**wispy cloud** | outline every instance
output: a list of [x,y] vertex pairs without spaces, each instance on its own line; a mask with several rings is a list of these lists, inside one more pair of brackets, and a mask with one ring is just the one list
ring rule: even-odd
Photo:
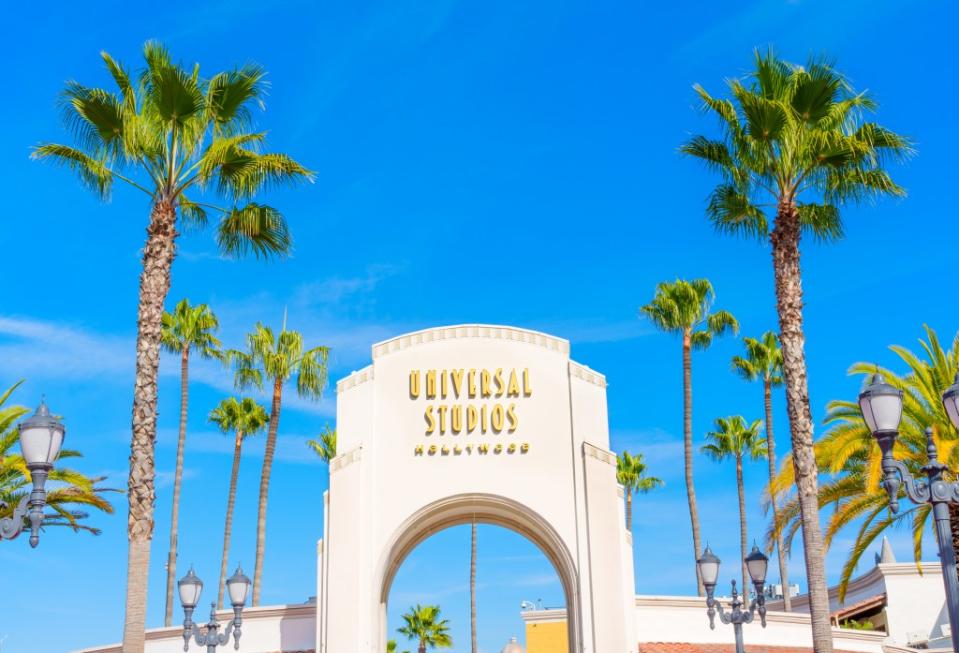
[[649,324],[637,318],[611,320],[604,318],[580,318],[573,320],[562,320],[548,321],[532,325],[534,329],[559,336],[570,341],[573,348],[578,344],[591,344],[620,342],[639,338],[655,332]]

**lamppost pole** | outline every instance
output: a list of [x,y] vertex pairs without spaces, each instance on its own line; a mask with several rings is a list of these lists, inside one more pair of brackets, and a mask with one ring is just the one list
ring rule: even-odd
[[[39,532],[44,517],[43,510],[46,504],[45,484],[54,462],[59,454],[65,434],[65,428],[60,419],[50,413],[45,401],[41,400],[41,404],[33,415],[18,426],[18,433],[22,455],[31,478],[32,488],[30,494],[23,497],[8,517],[0,518],[0,540],[13,540],[25,529],[28,520],[30,524],[30,546],[35,548],[39,542]],[[8,506],[0,500],[0,509],[6,510]]]
[[744,559],[755,590],[755,597],[746,609],[738,591],[735,579],[731,581],[731,600],[729,613],[724,609],[722,603],[714,598],[714,594],[719,572],[720,560],[707,545],[703,555],[697,562],[699,573],[707,593],[706,606],[711,629],[715,629],[715,617],[717,612],[722,623],[733,625],[736,649],[736,653],[744,653],[743,624],[751,623],[758,612],[763,629],[766,627],[766,617],[765,598],[763,591],[768,563],[768,558],[759,551],[758,547],[754,545],[752,552]]
[[[859,396],[859,405],[865,420],[879,446],[882,455],[881,466],[884,474],[882,484],[889,497],[889,508],[894,513],[898,513],[900,488],[904,489],[907,497],[916,504],[929,504],[934,518],[947,607],[951,628],[953,650],[959,652],[959,575],[957,575],[956,554],[952,539],[950,505],[959,503],[959,483],[946,481],[943,474],[950,468],[939,460],[932,428],[925,428],[927,464],[921,468],[927,479],[916,479],[905,464],[895,459],[893,451],[897,438],[902,415],[903,391],[885,382],[881,374],[875,374]],[[953,425],[959,430],[959,373],[955,383],[944,392],[942,398],[945,411]]]

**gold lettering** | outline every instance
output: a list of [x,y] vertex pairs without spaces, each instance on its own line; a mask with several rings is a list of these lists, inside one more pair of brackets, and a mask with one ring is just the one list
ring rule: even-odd
[[467,405],[467,433],[471,433],[476,427],[478,419],[478,411],[474,405]]
[[441,404],[437,409],[439,417],[439,429],[441,434],[444,434],[446,431],[446,413],[448,408],[445,404]]
[[440,379],[441,393],[442,398],[446,399],[447,393],[447,389],[448,383],[446,370],[442,370]]
[[494,380],[496,384],[497,388],[495,394],[496,397],[500,397],[503,395],[506,386],[504,380],[502,367],[495,370],[494,376]]
[[493,431],[498,433],[503,430],[504,422],[504,410],[502,404],[496,404],[493,408],[491,414],[491,422]]
[[437,446],[435,445],[430,445],[429,449],[428,450],[429,455],[435,455],[437,451]]
[[414,399],[418,398],[420,394],[420,374],[419,370],[413,370],[410,372],[409,387],[409,393],[411,398]]
[[416,445],[414,449],[414,455],[422,456],[424,452],[424,446],[422,445]]
[[464,372],[463,368],[458,370],[451,370],[451,377],[453,389],[456,398],[459,398],[461,393]]
[[525,453],[524,454],[528,452],[530,447],[529,443],[523,443],[520,448],[521,453]]
[[441,454],[444,455],[449,455],[450,451],[449,447],[445,445],[441,447]]
[[498,454],[502,452],[503,449],[502,444],[496,444],[494,448],[494,453]]
[[507,395],[509,397],[520,397],[520,388],[515,368],[514,370],[513,368],[510,373],[508,384]]
[[516,444],[514,443],[510,443],[507,449],[507,452],[511,454],[515,452],[516,450]]
[[436,370],[428,370],[426,374],[426,398],[431,399],[436,399]]
[[470,369],[468,373],[468,394],[470,398],[475,398],[477,393],[475,379],[476,369]]
[[489,397],[493,394],[490,386],[491,380],[491,376],[488,370],[484,369],[481,372],[481,397]]
[[488,425],[487,406],[483,405],[480,410],[481,416],[481,432],[485,434],[488,429]]
[[489,446],[486,444],[481,444],[476,447],[479,454],[487,454],[489,450]]
[[473,447],[471,444],[467,444],[465,447],[466,452],[470,454],[472,453]]
[[529,369],[525,368],[523,372],[523,394],[527,397],[531,396],[532,392],[530,381],[530,376]]
[[432,405],[427,405],[425,412],[425,417],[427,424],[426,434],[429,435],[433,433],[436,427],[436,422],[435,417],[433,412],[434,410]]
[[508,429],[510,433],[514,432],[518,426],[518,418],[516,412],[516,408],[515,404],[510,404],[507,411],[507,418],[509,422],[509,427]]
[[454,445],[453,452],[456,455],[460,455],[462,452],[462,448],[457,444],[458,445]]
[[462,429],[462,406],[458,405],[453,405],[450,410],[451,424],[451,431],[456,434],[460,433]]

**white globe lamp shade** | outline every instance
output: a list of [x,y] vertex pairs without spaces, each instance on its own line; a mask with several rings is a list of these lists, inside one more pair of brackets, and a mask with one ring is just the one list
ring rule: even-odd
[[203,584],[201,580],[195,573],[192,566],[187,574],[178,581],[178,590],[182,606],[188,609],[195,608],[199,601],[202,590]]
[[21,451],[28,468],[35,467],[50,467],[58,457],[65,435],[65,427],[58,418],[50,413],[45,401],[41,401],[40,405],[32,416],[20,423],[18,428]]
[[707,588],[715,587],[718,578],[721,561],[711,550],[708,545],[702,556],[697,562],[700,576],[703,583]]
[[227,587],[231,602],[234,607],[240,607],[245,605],[252,584],[250,579],[244,575],[239,565],[234,574],[227,581]]
[[868,427],[873,434],[884,432],[893,432],[898,430],[902,415],[903,395],[902,391],[887,383],[881,374],[874,374],[869,383],[859,395],[859,405]]
[[767,573],[768,565],[768,557],[761,552],[755,544],[754,545],[751,552],[745,559],[748,571],[753,583],[758,586],[764,585]]

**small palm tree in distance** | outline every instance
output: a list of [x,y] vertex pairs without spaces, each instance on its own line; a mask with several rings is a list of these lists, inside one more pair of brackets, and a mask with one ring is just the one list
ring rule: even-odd
[[449,633],[449,624],[448,620],[440,618],[440,607],[435,605],[428,605],[424,606],[417,604],[401,617],[405,623],[397,631],[412,641],[417,642],[417,653],[426,653],[427,649],[440,648],[452,648],[453,640]]
[[657,477],[646,475],[646,464],[642,453],[638,453],[634,456],[626,450],[617,456],[617,480],[624,488],[626,503],[626,529],[632,532],[632,520],[633,494],[645,494],[656,488],[664,485],[663,481]]

